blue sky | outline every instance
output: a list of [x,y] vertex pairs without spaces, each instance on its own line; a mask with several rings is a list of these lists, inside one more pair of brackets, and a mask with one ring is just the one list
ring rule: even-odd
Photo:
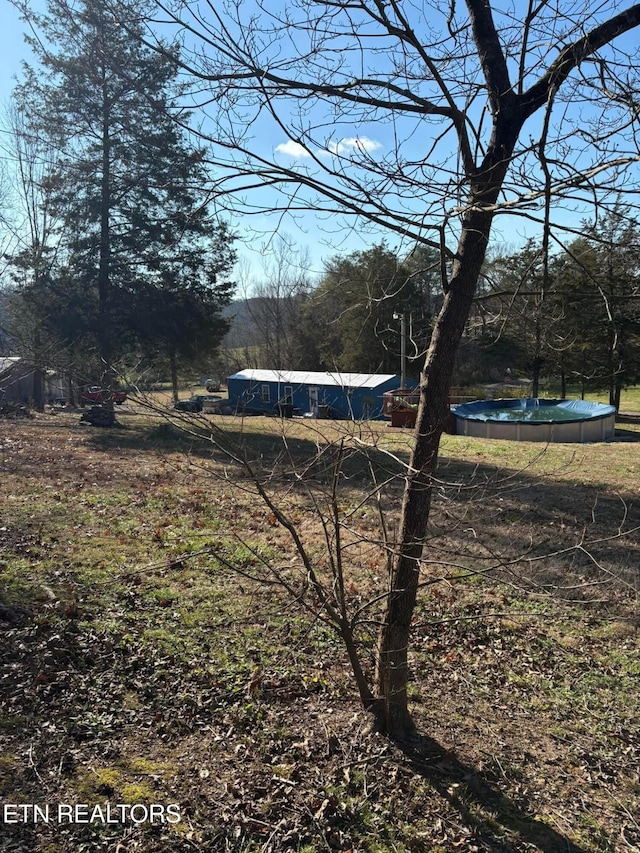
[[25,43],[23,37],[25,26],[20,19],[20,15],[13,5],[7,0],[0,0],[0,101],[4,104],[9,97],[13,88],[16,76],[20,75],[22,61],[29,58],[30,54],[28,47]]
[[20,61],[24,55],[24,47],[22,39],[22,24],[19,20],[19,15],[16,9],[6,0],[2,0],[2,12],[0,18],[0,89],[3,101],[11,87],[11,78],[19,68]]
[[[359,235],[346,228],[341,239],[333,239],[333,246],[327,246],[328,237],[325,233],[326,218],[302,214],[295,217],[256,216],[244,222],[236,217],[234,225],[239,236],[238,246],[240,255],[246,260],[242,266],[248,278],[261,279],[264,264],[269,264],[272,260],[273,235],[277,232],[282,233],[300,249],[306,249],[310,259],[312,272],[319,273],[322,268],[322,260],[329,257],[338,251],[349,251],[367,248],[374,240],[368,235]],[[0,108],[4,114],[16,81],[20,75],[22,62],[31,60],[31,53],[23,37],[26,26],[15,7],[6,0],[0,0]],[[281,134],[272,140],[271,149],[276,151],[281,144],[288,151],[286,135]],[[10,167],[6,153],[0,151],[0,158]],[[33,6],[44,8],[44,2],[32,2]],[[285,159],[290,155],[286,154],[282,155]]]
[[[398,133],[404,137],[407,158],[418,161],[424,148],[439,131],[437,126],[424,121],[411,124],[403,119],[402,124],[388,121],[341,118],[334,123],[326,116],[318,117],[321,128],[306,149],[292,140],[285,127],[279,126],[263,114],[256,117],[252,127],[254,149],[264,158],[295,169],[309,169],[319,174],[322,163],[338,162],[343,156],[347,170],[354,168],[348,161],[349,155],[365,155],[380,163],[393,153]],[[234,216],[233,224],[238,234],[241,253],[248,259],[248,264],[259,277],[261,253],[269,251],[270,242],[274,233],[284,233],[300,248],[308,247],[314,269],[320,270],[322,260],[336,253],[362,249],[381,239],[385,232],[379,229],[368,230],[333,213],[301,211],[283,214],[262,212],[273,204],[273,190],[263,189],[246,196],[255,213]],[[12,77],[20,72],[20,60],[28,54],[22,35],[23,26],[15,9],[5,0],[0,0],[2,11],[0,26],[0,100],[6,101],[13,85]],[[494,246],[502,243],[514,248],[536,232],[536,227],[527,218],[501,217],[496,220],[493,235]],[[408,215],[419,217],[421,213],[419,204],[409,196],[398,201]],[[577,226],[583,213],[566,210],[560,214],[562,221]],[[638,54],[638,36],[633,34],[624,38],[628,52]],[[440,161],[444,169],[452,151],[445,148]],[[398,245],[399,239],[390,233],[387,241],[393,246]],[[539,124],[534,123],[530,130],[533,137],[539,132]],[[282,4],[276,1],[266,7],[277,11]],[[447,202],[453,207],[455,198]]]
[[[23,25],[19,18],[19,14],[12,4],[5,0],[0,0],[0,130],[0,164],[4,180],[9,180],[11,172],[11,161],[5,147],[11,143],[4,128],[4,119],[16,77],[20,73],[21,61],[27,57],[29,52],[22,38]],[[0,244],[0,252],[7,250],[3,240]],[[3,236],[0,231],[0,241]]]
[[[332,175],[322,167],[343,163],[346,181],[364,173],[358,170],[357,155],[387,167],[390,174],[399,174],[393,154],[398,148],[406,174],[413,171],[415,181],[404,196],[390,180],[386,203],[415,222],[425,220],[425,234],[434,236],[428,225],[441,223],[443,212],[450,213],[452,225],[448,239],[449,248],[455,248],[456,207],[465,200],[456,196],[458,184],[455,134],[443,132],[443,122],[407,113],[399,117],[353,105],[344,114],[329,100],[275,96],[279,121],[250,105],[236,111],[228,126],[230,135],[245,134],[254,157],[246,169],[262,160],[332,181]],[[566,164],[573,158],[576,169],[586,170],[606,155],[589,137],[589,121],[595,117],[593,102],[581,101],[567,85],[561,92],[551,125],[552,134],[560,117],[572,119],[575,137],[567,137],[550,153],[556,160],[552,168],[564,180],[573,177]],[[252,31],[263,63],[285,76],[304,78],[304,66],[296,67],[291,43],[302,53],[324,38],[321,29],[307,25],[302,35],[287,22],[276,19],[285,4],[277,1],[260,5],[272,15],[273,32],[262,39]],[[332,78],[348,86],[354,78],[384,76],[392,68],[387,37],[370,39],[369,52],[360,53],[352,40],[335,35],[340,15],[336,12],[331,21],[334,41],[326,43],[328,61],[333,67]],[[557,8],[569,10],[566,17],[550,15],[537,37],[530,34],[531,50],[527,57],[526,87],[536,81],[561,48],[565,37],[571,42],[582,35],[581,27],[574,28],[575,3],[559,3]],[[315,246],[333,238],[335,247],[351,248],[358,239],[371,242],[375,237],[364,233],[361,225],[350,229],[340,215],[329,212],[323,217],[301,212],[296,216],[302,229],[307,228]],[[447,63],[440,51],[440,35],[447,39],[450,4],[412,2],[405,5],[423,36],[433,42],[433,54],[443,69]],[[532,220],[533,204],[519,216],[496,216],[492,244],[515,247],[541,230]],[[522,4],[507,1],[493,6],[506,43],[511,41],[510,70],[519,68],[518,37],[522,37]],[[486,104],[481,94],[472,105],[466,100],[473,88],[448,71],[450,91],[458,105],[480,128],[485,141],[491,122],[478,120]],[[554,205],[554,219],[557,224],[579,229],[581,219],[591,214],[584,196],[572,189],[570,201]],[[542,168],[531,156],[523,161],[521,175],[511,175],[504,190],[513,198],[534,174],[541,187]],[[406,78],[422,97],[443,101],[436,87],[421,76],[421,58],[413,59]],[[626,63],[640,65],[639,36],[634,32],[617,41],[626,55],[618,55],[623,71]],[[292,217],[255,216],[256,231],[267,233],[284,222],[289,231]],[[523,146],[534,145],[541,132],[541,119],[536,115],[525,127],[521,137]],[[586,5],[587,29],[598,23],[604,3],[595,8]],[[255,205],[267,208],[274,192],[265,190],[252,196]],[[634,157],[634,141],[629,149],[620,137],[618,153]],[[466,24],[463,3],[455,7],[462,33]],[[355,25],[361,41],[370,27],[358,20]],[[245,0],[245,15],[260,8],[255,0]],[[438,181],[443,195],[428,193]],[[226,94],[221,90],[221,99],[214,102],[217,111]],[[610,3],[610,14],[618,10],[619,4]],[[395,56],[401,63],[404,55],[400,50]],[[398,239],[391,234],[388,241],[393,245]],[[310,203],[310,193],[303,199]]]

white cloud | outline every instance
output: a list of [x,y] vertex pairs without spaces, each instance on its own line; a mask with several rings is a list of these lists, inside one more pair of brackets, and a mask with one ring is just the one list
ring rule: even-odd
[[338,141],[331,141],[326,148],[329,152],[340,155],[356,151],[370,153],[380,149],[383,147],[382,143],[365,136],[359,137],[344,138]]
[[[330,155],[347,156],[361,154],[369,154],[383,148],[383,144],[364,135],[357,137],[348,137],[337,140],[332,140],[327,143],[326,149],[320,149],[317,153],[325,156]],[[289,140],[274,147],[276,152],[293,158],[310,158],[312,155],[308,149],[298,142]]]
[[311,157],[310,153],[299,143],[289,139],[286,143],[281,143],[275,147],[276,152],[293,157]]

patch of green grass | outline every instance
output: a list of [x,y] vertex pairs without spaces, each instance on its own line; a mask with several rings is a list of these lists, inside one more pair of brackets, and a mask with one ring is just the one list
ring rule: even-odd
[[180,592],[176,588],[160,587],[152,590],[149,595],[149,598],[152,604],[158,605],[163,607],[170,606],[179,600],[180,596]]
[[[620,411],[640,412],[640,386],[633,386],[622,389]],[[602,389],[598,390],[590,390],[585,393],[585,399],[591,401],[609,404],[609,393],[608,389]],[[567,389],[567,398],[580,398],[582,391],[581,387],[577,385],[570,385]],[[545,389],[546,396],[559,396],[560,392],[560,387],[552,385]]]
[[94,767],[79,772],[75,787],[80,800],[91,805],[102,803],[109,799],[130,804],[145,803],[154,803],[158,798],[158,793],[153,785],[141,779],[130,780],[129,776],[133,773],[139,776],[141,771],[130,764],[127,766]]
[[4,792],[9,790],[12,782],[15,778],[17,769],[20,761],[19,756],[15,755],[4,755],[0,757],[0,791]]
[[11,559],[0,561],[0,603],[9,606],[17,606],[29,608],[34,600],[47,601],[48,595],[40,584],[40,579],[37,573],[31,571],[31,559]]
[[[209,452],[189,458],[192,439],[154,432],[157,422],[130,417],[131,428],[102,434],[58,422],[45,443],[37,432],[13,471],[4,471],[3,523],[18,533],[3,551],[2,594],[29,602],[35,619],[6,633],[7,679],[12,705],[0,730],[0,755],[18,756],[26,767],[18,785],[25,798],[36,795],[37,777],[23,761],[27,754],[55,796],[105,799],[105,794],[184,803],[189,839],[172,835],[166,849],[263,850],[276,820],[285,819],[289,850],[326,851],[328,842],[368,853],[462,848],[471,841],[486,847],[565,849],[579,838],[585,851],[602,853],[620,829],[610,814],[611,796],[627,803],[638,796],[636,780],[638,641],[628,587],[597,585],[579,558],[559,556],[556,575],[525,581],[516,563],[506,572],[455,582],[448,564],[478,566],[543,538],[556,547],[601,515],[603,531],[620,527],[620,511],[633,519],[640,441],[599,446],[542,448],[445,436],[442,477],[462,486],[439,492],[424,579],[438,579],[421,593],[411,646],[412,694],[419,730],[434,737],[434,750],[459,756],[448,765],[437,757],[421,766],[366,729],[341,641],[313,612],[318,607],[291,544],[266,509],[256,503],[240,468]],[[267,470],[283,449],[282,427],[292,448],[266,485],[296,521],[318,571],[335,592],[321,526],[311,513],[311,497],[322,502],[325,483],[315,479],[292,484],[291,462],[309,461],[318,445],[368,440],[378,471],[386,465],[383,449],[406,459],[411,436],[381,424],[279,423],[258,418],[217,420]],[[386,588],[386,568],[364,464],[354,456],[339,488],[350,612]],[[264,569],[261,557],[275,562],[295,584],[297,601],[246,576]],[[382,605],[375,603],[358,629],[365,665],[371,665]],[[591,607],[553,596],[553,585],[593,590],[608,603]],[[393,540],[399,504],[400,481],[382,495]],[[617,569],[631,548],[611,542],[598,558]],[[471,782],[486,777],[505,802],[483,801]],[[492,487],[474,503],[463,487],[475,476]],[[158,848],[161,841],[141,827],[135,839],[142,853]],[[210,546],[243,571],[243,576],[199,551]],[[583,819],[586,803],[602,817],[603,832]],[[499,492],[493,505],[494,481],[523,487]],[[351,529],[367,540],[358,547],[348,537]],[[531,829],[530,801],[541,815]],[[330,791],[337,801],[322,809]]]
[[136,757],[127,757],[124,761],[125,767],[133,773],[147,775],[151,776],[156,775],[163,775],[173,769],[173,765],[166,761],[160,761],[149,759],[148,757],[138,756]]
[[[24,727],[29,722],[29,718],[25,715],[15,715],[0,713],[0,731],[12,732]],[[2,778],[2,764],[0,761],[0,781]]]

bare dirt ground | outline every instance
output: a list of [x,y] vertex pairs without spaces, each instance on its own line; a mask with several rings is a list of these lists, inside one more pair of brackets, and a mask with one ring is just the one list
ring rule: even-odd
[[[295,563],[291,545],[237,468],[194,436],[182,436],[160,420],[121,414],[121,427],[109,431],[81,425],[73,413],[0,423],[0,808],[0,850],[46,853],[192,851],[357,851],[379,853],[478,851],[613,852],[640,850],[640,760],[638,572],[640,544],[640,432],[626,424],[611,445],[553,449],[526,464],[539,449],[449,437],[444,443],[440,490],[412,647],[412,693],[420,740],[402,748],[371,732],[355,691],[339,639],[274,586],[263,587],[250,579],[268,561]],[[288,470],[295,461],[322,494],[327,470],[311,462],[325,439],[310,425],[291,424],[284,458],[276,426],[258,419],[245,425],[226,420],[223,428],[246,441],[278,490],[322,564],[322,530]],[[351,538],[347,542],[353,602],[364,601],[384,579],[385,561],[367,472],[352,461],[345,468],[339,498]],[[379,460],[405,454],[408,437],[373,426]],[[383,495],[383,508],[392,529],[402,483],[392,480]]]

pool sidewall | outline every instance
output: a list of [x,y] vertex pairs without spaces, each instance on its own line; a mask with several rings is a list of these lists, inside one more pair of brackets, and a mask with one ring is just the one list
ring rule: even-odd
[[[474,437],[521,441],[571,443],[585,443],[611,440],[615,434],[615,407],[579,400],[565,400],[538,398],[508,398],[495,400],[478,400],[451,408],[456,420],[456,434]],[[564,409],[572,408],[576,413],[576,418],[544,421],[492,420],[490,413],[492,409],[519,408],[526,410],[538,407],[560,406]]]

